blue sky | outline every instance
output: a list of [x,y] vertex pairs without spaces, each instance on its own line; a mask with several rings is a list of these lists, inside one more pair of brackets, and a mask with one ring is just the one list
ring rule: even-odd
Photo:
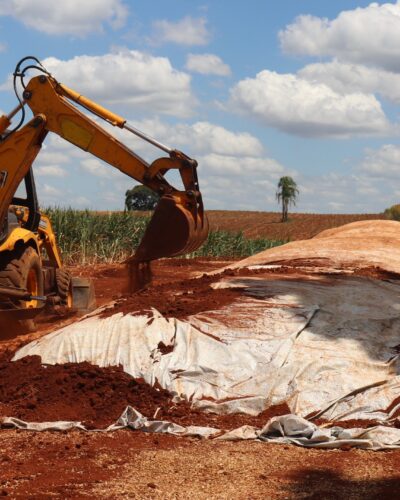
[[[399,139],[400,69],[400,2],[374,3],[347,0],[333,2],[284,0],[277,2],[232,0],[207,2],[188,1],[68,0],[60,4],[50,0],[9,0],[0,4],[0,110],[7,111],[16,105],[9,78],[17,61],[28,54],[38,56],[58,80],[128,118],[129,122],[172,147],[177,147],[199,161],[199,175],[206,207],[212,209],[277,210],[275,195],[277,182],[282,175],[292,175],[299,185],[300,196],[296,210],[304,212],[377,212],[400,200]],[[119,209],[123,206],[124,192],[134,184],[132,180],[55,136],[49,136],[35,166],[38,190],[42,205],[64,205],[80,208]],[[112,132],[148,161],[162,154],[121,131]]]

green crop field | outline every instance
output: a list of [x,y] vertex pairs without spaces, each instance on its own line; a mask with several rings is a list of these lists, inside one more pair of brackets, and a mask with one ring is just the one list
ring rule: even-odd
[[[70,209],[48,208],[44,211],[50,218],[57,236],[57,241],[66,264],[87,264],[105,262],[117,262],[122,261],[132,254],[142,238],[150,216],[129,212],[101,212],[81,211]],[[211,230],[208,238],[201,248],[186,257],[244,257],[286,242],[281,240],[272,240],[265,238],[247,239],[241,231],[233,232],[222,230]]]

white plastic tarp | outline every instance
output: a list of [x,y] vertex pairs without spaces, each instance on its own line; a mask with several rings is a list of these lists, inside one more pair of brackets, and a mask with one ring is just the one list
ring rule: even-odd
[[[315,277],[299,280],[267,280],[256,277],[224,279],[214,286],[243,288],[242,298],[221,309],[191,316],[187,322],[164,318],[155,311],[152,317],[116,314],[105,319],[95,315],[34,341],[18,351],[14,359],[37,354],[48,364],[87,361],[100,366],[121,365],[125,371],[135,377],[141,377],[151,384],[157,381],[164,388],[206,410],[223,413],[240,411],[255,415],[270,405],[287,402],[293,414],[303,417],[315,411],[329,420],[372,419],[384,422],[390,420],[394,411],[386,411],[397,397],[400,387],[397,346],[400,342],[399,335],[400,303],[397,283],[353,277],[335,277],[334,283]],[[173,346],[173,351],[163,356],[158,346],[159,342]]]
[[[116,423],[98,432],[108,432],[126,428],[152,433],[166,433],[178,436],[187,436],[230,441],[245,440],[259,440],[267,442],[286,444],[294,444],[306,447],[321,448],[335,448],[347,446],[373,450],[400,448],[400,429],[377,426],[367,429],[344,429],[340,427],[321,428],[306,420],[296,415],[284,415],[270,419],[263,428],[259,429],[251,426],[243,426],[228,432],[222,432],[218,429],[207,427],[191,426],[185,427],[171,422],[147,419],[132,407],[128,406]],[[67,422],[63,421],[55,422],[29,423],[15,418],[3,418],[3,424],[9,427],[23,430],[40,431],[57,430],[62,431],[74,429],[87,430],[80,422]]]

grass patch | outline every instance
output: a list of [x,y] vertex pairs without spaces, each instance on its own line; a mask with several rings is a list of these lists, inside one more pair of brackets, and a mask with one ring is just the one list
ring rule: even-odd
[[[49,208],[44,211],[50,218],[57,236],[57,242],[61,251],[66,264],[83,264],[119,262],[131,255],[141,240],[150,219],[149,215],[138,214],[134,212],[95,212],[70,209]],[[269,240],[265,238],[249,239],[245,238],[242,232],[217,231],[210,231],[208,238],[201,248],[186,257],[245,257],[269,248],[283,244],[286,241],[274,240]]]
[[219,230],[214,231],[210,231],[208,238],[202,246],[195,252],[188,255],[191,257],[225,257],[229,258],[246,257],[270,248],[284,244],[286,241],[274,240],[270,240],[265,238],[249,239],[244,236],[242,232],[231,232]]

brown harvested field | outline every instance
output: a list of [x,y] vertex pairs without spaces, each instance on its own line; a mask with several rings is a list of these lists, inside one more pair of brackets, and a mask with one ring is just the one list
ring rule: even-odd
[[222,230],[232,232],[237,232],[242,231],[247,238],[265,238],[277,240],[298,240],[311,238],[323,230],[329,229],[353,222],[358,221],[376,219],[385,219],[384,214],[316,214],[290,213],[288,223],[280,223],[281,214],[277,212],[233,211],[212,210],[207,212],[210,224],[211,230]]

